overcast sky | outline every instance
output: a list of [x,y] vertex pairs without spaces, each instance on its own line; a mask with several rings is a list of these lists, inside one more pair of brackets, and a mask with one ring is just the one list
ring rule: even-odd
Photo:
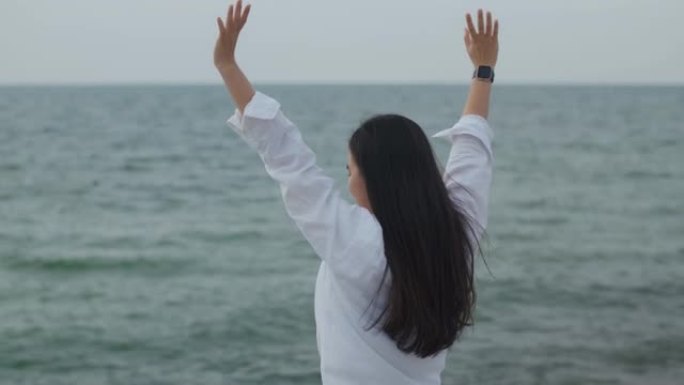
[[[247,74],[256,82],[298,83],[458,83],[468,81],[472,67],[466,57],[462,37],[464,13],[482,7],[490,8],[500,20],[500,52],[496,81],[503,83],[684,83],[684,0],[419,0],[252,0],[252,12],[238,48],[238,59]],[[215,17],[224,15],[229,2],[222,0],[0,0],[0,84],[39,83],[220,83],[212,63],[212,52],[217,32]]]

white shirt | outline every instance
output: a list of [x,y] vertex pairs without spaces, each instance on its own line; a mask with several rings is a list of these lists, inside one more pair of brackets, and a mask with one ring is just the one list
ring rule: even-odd
[[[303,140],[299,129],[282,113],[279,102],[257,91],[241,115],[238,109],[227,122],[263,160],[267,173],[279,184],[286,210],[321,260],[315,287],[315,311],[316,333],[323,385],[377,384],[398,385],[440,385],[447,353],[446,349],[434,357],[424,359],[400,351],[392,340],[376,327],[367,332],[364,327],[377,316],[386,303],[386,296],[390,275],[375,305],[364,314],[376,292],[386,265],[381,225],[367,209],[344,200],[335,186],[335,181],[316,165],[316,156]],[[444,176],[445,184],[453,201],[458,201],[466,212],[483,230],[486,226],[493,157],[491,143],[493,134],[486,120],[477,115],[465,115],[451,128],[439,132],[431,137],[443,137],[451,141],[452,145]]]

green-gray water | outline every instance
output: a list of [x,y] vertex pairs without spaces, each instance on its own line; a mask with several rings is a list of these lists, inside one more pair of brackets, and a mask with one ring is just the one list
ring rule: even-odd
[[[72,385],[77,384],[320,384],[313,315],[313,289],[318,260],[286,214],[276,184],[267,177],[260,159],[224,123],[233,110],[222,87],[12,87],[0,88],[0,384]],[[495,171],[486,259],[491,275],[479,259],[477,322],[452,349],[443,379],[446,384],[678,384],[684,376],[684,88],[630,87],[534,87],[500,86],[495,89],[491,121],[495,130]],[[259,88],[279,99],[346,198],[352,200],[346,189],[346,139],[361,120],[379,112],[398,112],[415,119],[429,135],[452,124],[461,112],[467,88],[422,86],[280,86]],[[443,165],[449,150],[445,141],[432,139]]]

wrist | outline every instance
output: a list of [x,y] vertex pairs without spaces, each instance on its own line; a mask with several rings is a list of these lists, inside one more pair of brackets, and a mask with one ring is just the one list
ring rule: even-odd
[[472,75],[472,79],[484,82],[493,83],[495,78],[494,66],[484,65],[478,65],[474,70]]
[[471,81],[471,88],[472,86],[476,86],[479,88],[490,88],[494,85],[493,84],[492,82],[486,79],[482,79],[474,78]]

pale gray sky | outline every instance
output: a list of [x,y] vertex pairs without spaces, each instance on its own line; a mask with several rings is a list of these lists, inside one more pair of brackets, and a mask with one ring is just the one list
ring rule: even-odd
[[[470,76],[471,66],[465,55],[462,37],[464,13],[482,7],[492,9],[500,20],[500,54],[496,80],[502,83],[684,83],[684,0],[427,0],[417,1],[395,0],[252,0],[253,10],[238,49],[238,58],[246,73],[256,82],[365,83],[466,82]],[[216,33],[215,17],[224,15],[228,2],[222,0],[0,0],[0,84],[37,83],[220,83],[211,62]]]

